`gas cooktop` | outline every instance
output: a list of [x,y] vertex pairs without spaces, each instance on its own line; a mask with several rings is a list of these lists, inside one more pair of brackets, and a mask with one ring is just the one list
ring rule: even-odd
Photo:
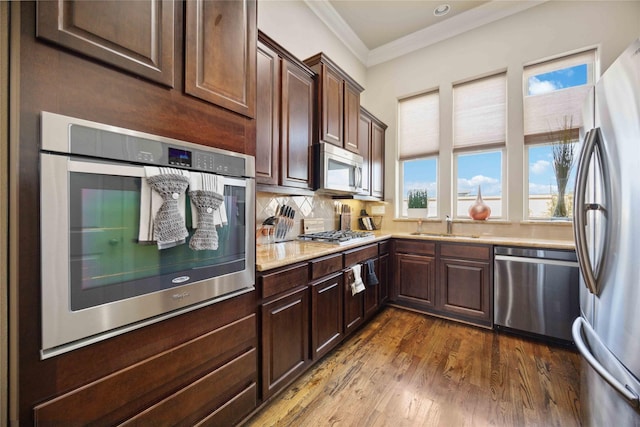
[[302,234],[297,237],[301,240],[339,245],[351,244],[374,239],[375,237],[374,233],[365,231],[339,230],[333,230],[331,231],[326,231],[314,233]]

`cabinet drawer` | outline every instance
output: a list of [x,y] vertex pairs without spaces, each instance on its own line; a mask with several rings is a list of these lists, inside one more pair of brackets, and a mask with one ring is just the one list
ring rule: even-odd
[[[179,394],[184,387],[190,384],[195,384],[212,373],[224,368],[234,356],[245,353],[255,361],[247,363],[240,372],[246,384],[256,380],[255,348],[257,343],[256,330],[256,316],[253,314],[147,359],[130,367],[121,370],[37,406],[34,410],[35,425],[86,425],[94,423],[101,425],[114,425],[167,398]],[[210,396],[209,399],[225,399],[231,396],[232,391],[221,387],[215,396]],[[231,381],[233,377],[224,377]]]
[[354,249],[344,252],[344,266],[349,267],[356,264],[367,260],[373,258],[377,258],[378,254],[378,245],[376,244],[366,246]]
[[343,268],[342,259],[342,254],[334,254],[326,257],[315,259],[309,262],[311,270],[311,281],[328,275],[335,272],[339,271]]
[[390,252],[390,241],[387,240],[379,243],[379,254],[382,255]]
[[436,245],[434,242],[413,240],[397,240],[395,243],[395,252],[400,253],[416,254],[427,255],[435,255],[436,249]]
[[440,255],[444,258],[460,258],[467,259],[490,260],[491,258],[492,246],[482,246],[458,244],[441,244],[441,250]]
[[[254,348],[194,382],[123,423],[122,426],[139,425],[180,425],[189,426],[208,415],[214,410],[222,406],[233,396],[251,384],[255,384],[255,376],[257,364],[256,349]],[[240,417],[247,414],[252,408],[246,408],[244,414],[236,414]]]
[[200,422],[196,424],[196,427],[225,426],[235,425],[247,414],[256,407],[257,403],[256,394],[257,396],[257,388],[255,383],[252,384],[206,418]]
[[262,283],[262,297],[266,298],[308,283],[308,268],[307,264],[293,266],[270,274],[263,275],[261,279]]

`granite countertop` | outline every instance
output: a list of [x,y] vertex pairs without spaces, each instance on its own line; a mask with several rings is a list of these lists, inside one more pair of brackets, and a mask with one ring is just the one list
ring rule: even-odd
[[318,242],[300,241],[291,241],[267,244],[260,244],[256,246],[256,271],[265,271],[299,262],[305,261],[392,238],[471,243],[505,246],[513,246],[569,250],[575,250],[575,245],[573,241],[563,240],[547,240],[528,238],[489,236],[460,235],[428,234],[416,235],[409,233],[392,233],[377,231],[371,240],[361,241],[352,244],[336,245]]

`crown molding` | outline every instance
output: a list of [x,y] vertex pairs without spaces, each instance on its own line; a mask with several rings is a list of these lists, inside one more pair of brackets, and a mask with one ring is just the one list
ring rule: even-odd
[[468,11],[452,17],[442,22],[415,32],[374,49],[369,52],[365,66],[370,67],[385,62],[472,30],[501,19],[521,12],[544,3],[550,0],[532,0],[510,3],[507,8],[502,1],[491,1]]
[[303,0],[312,11],[345,45],[366,67],[377,65],[445,40],[490,23],[526,10],[544,3],[550,0],[531,0],[512,2],[505,6],[506,2],[494,0],[431,26],[415,32],[374,49],[370,51],[346,22],[337,12],[328,0]]
[[328,0],[304,0],[305,3],[311,10],[345,45],[356,57],[359,61],[366,65],[369,53],[369,49],[367,47],[338,13]]

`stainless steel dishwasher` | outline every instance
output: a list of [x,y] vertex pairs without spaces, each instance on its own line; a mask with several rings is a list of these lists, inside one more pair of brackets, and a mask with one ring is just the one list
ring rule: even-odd
[[494,248],[494,324],[498,329],[505,328],[567,341],[571,341],[571,326],[574,319],[579,316],[579,268],[574,251],[548,250],[499,246]]

